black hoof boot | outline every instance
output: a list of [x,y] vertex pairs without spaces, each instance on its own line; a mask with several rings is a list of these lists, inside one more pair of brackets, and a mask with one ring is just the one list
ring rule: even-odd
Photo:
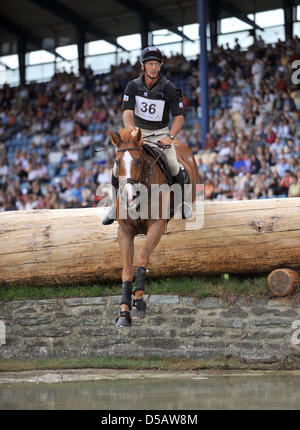
[[135,299],[133,302],[133,306],[132,308],[131,315],[133,318],[137,318],[142,319],[146,317],[146,302],[142,299]]
[[116,320],[116,328],[129,327],[131,327],[132,322],[130,314],[130,312],[126,311],[122,311],[121,310],[120,315]]

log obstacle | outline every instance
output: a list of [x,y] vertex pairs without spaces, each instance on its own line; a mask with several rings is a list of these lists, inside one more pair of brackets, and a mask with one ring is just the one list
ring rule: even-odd
[[[153,254],[149,264],[147,276],[153,278],[203,274],[266,273],[279,268],[300,269],[300,199],[296,198],[259,200],[212,202],[204,202],[204,222],[202,228],[191,228],[188,220],[170,220],[167,230]],[[4,212],[0,213],[0,285],[26,283],[44,285],[97,282],[121,279],[121,260],[117,234],[118,223],[103,227],[101,221],[107,209],[101,208],[82,208]],[[139,250],[144,240],[144,235],[135,238],[135,254]]]
[[267,282],[268,280],[268,286],[271,292],[276,296],[282,297],[287,295],[294,291],[299,284],[299,274],[295,271],[291,269],[285,268],[277,269],[271,272],[268,277]]

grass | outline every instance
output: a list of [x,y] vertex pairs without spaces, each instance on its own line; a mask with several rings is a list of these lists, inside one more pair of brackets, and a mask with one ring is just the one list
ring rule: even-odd
[[[209,296],[221,297],[233,295],[242,295],[246,296],[261,295],[265,295],[268,293],[267,276],[245,277],[234,275],[230,275],[229,279],[225,279],[223,275],[213,275],[211,276],[200,276],[176,278],[167,278],[156,280],[147,280],[145,288],[146,294],[176,294],[182,296],[201,298]],[[78,284],[64,285],[43,286],[21,285],[1,286],[0,291],[0,300],[4,302],[15,300],[36,299],[64,298],[83,297],[93,297],[117,295],[121,294],[121,282],[117,283],[82,285]]]
[[99,357],[66,359],[62,358],[24,361],[18,360],[0,360],[0,372],[15,371],[48,370],[77,369],[105,369],[146,370],[169,371],[193,371],[209,369],[214,370],[300,370],[300,356],[290,356],[283,360],[275,362],[248,362],[244,360],[232,357],[223,357],[211,359],[196,359],[192,360],[181,358],[145,357],[127,357],[109,356],[107,357]]

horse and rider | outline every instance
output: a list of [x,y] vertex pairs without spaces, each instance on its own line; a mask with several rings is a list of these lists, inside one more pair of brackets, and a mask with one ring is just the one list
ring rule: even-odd
[[[111,132],[112,143],[117,147],[116,161],[112,171],[112,185],[117,192],[121,186],[119,178],[125,178],[122,183],[133,184],[142,182],[149,188],[151,184],[160,184],[168,182],[164,173],[157,160],[151,151],[151,147],[162,152],[164,157],[172,184],[177,184],[181,189],[182,198],[178,206],[182,219],[189,219],[193,217],[191,202],[185,199],[184,188],[188,178],[189,183],[193,185],[192,201],[195,201],[195,188],[198,181],[198,169],[192,153],[188,147],[180,140],[176,138],[184,123],[182,98],[180,90],[161,73],[161,69],[163,62],[163,55],[157,47],[147,47],[142,52],[140,58],[142,76],[132,80],[128,83],[123,96],[122,104],[124,128],[119,130],[119,135]],[[121,311],[116,323],[116,327],[130,326],[132,316],[141,318],[145,317],[146,309],[146,304],[143,299],[146,270],[151,254],[159,242],[166,228],[167,219],[119,219],[119,199],[117,195],[108,213],[103,219],[102,224],[107,225],[111,224],[117,219],[119,224],[118,235],[121,250],[123,267],[122,274],[122,288]],[[134,277],[133,267],[134,247],[133,242],[135,236],[140,233],[144,233],[146,237],[144,245],[136,257],[137,267],[135,277],[134,299],[132,304],[132,284]],[[145,141],[151,152],[145,151]],[[170,113],[172,114],[172,121],[169,129]]]

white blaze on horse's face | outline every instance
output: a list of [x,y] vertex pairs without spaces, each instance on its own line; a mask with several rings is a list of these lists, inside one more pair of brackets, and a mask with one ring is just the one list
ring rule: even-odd
[[[125,151],[123,159],[125,167],[126,175],[126,179],[127,179],[131,178],[131,166],[133,159],[130,153],[130,151]],[[128,202],[131,203],[133,199],[133,189],[132,184],[128,183],[126,184],[127,198]]]

